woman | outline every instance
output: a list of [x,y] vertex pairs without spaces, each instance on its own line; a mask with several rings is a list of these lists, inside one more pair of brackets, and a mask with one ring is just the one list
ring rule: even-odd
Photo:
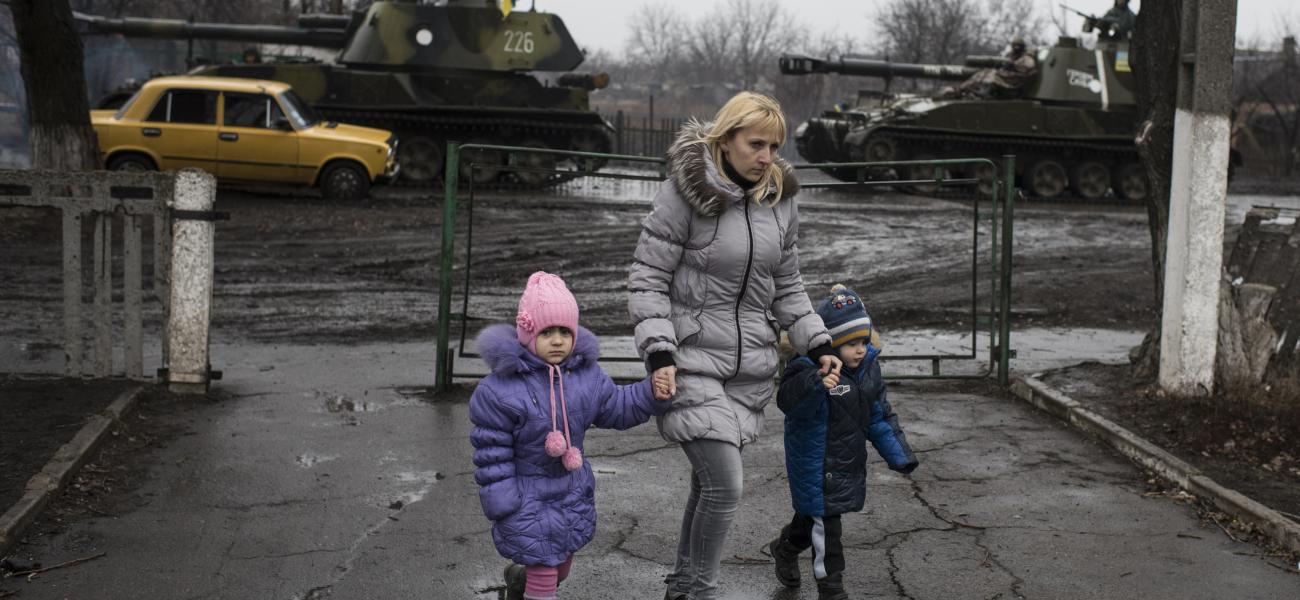
[[831,339],[805,293],[798,262],[798,225],[794,194],[799,190],[790,166],[774,154],[786,135],[786,122],[775,99],[751,92],[741,92],[726,103],[711,123],[688,122],[668,152],[668,177],[655,197],[651,214],[644,221],[629,278],[629,309],[636,328],[636,343],[657,381],[664,381],[674,403],[657,421],[662,437],[681,445],[692,467],[691,488],[683,518],[674,570],[668,577],[668,600],[709,600],[717,596],[717,579],[726,533],[742,494],[741,449],[761,434],[764,407],[774,398],[778,331],[785,328],[796,351],[817,358],[824,372],[838,371],[839,361],[830,345]]

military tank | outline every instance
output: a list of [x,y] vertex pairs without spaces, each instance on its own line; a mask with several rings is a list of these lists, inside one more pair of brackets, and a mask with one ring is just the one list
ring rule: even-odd
[[[427,184],[442,176],[446,142],[479,143],[608,153],[613,147],[613,127],[589,107],[589,93],[608,84],[608,75],[573,72],[585,58],[558,15],[520,10],[504,15],[491,0],[449,0],[438,5],[404,1],[377,1],[350,15],[301,15],[297,27],[207,23],[145,18],[113,18],[76,14],[87,33],[118,33],[130,37],[174,39],[205,39],[308,46],[339,50],[332,63],[297,59],[260,62],[254,53],[241,63],[203,65],[190,70],[191,74],[276,80],[288,83],[324,119],[392,130],[399,136],[400,183]],[[462,175],[482,184],[517,182],[535,187],[560,180],[560,174],[503,171],[506,156],[481,150],[470,157],[479,168],[462,167]],[[556,164],[553,155],[534,154],[518,157],[518,164],[546,169]],[[557,73],[553,83],[545,83],[532,74],[536,71]]]
[[[1129,66],[1127,41],[1108,41],[1093,49],[1084,49],[1076,38],[1062,37],[1052,46],[1036,52],[1037,70],[1012,96],[979,98],[863,91],[852,104],[828,111],[796,127],[797,152],[810,163],[909,160],[981,157],[997,159],[1006,154],[1016,154],[1017,175],[1021,187],[1037,198],[1051,199],[1070,195],[1092,201],[1111,194],[1123,200],[1143,201],[1151,190],[1137,154],[1134,139],[1140,115],[1133,92],[1134,78]],[[966,80],[983,68],[996,68],[1000,57],[968,57],[965,65],[906,64],[850,57],[827,61],[794,54],[780,57],[780,71],[790,76],[823,73],[889,78],[900,77],[955,81]],[[981,178],[983,190],[988,190],[993,175],[987,165],[956,175]],[[856,170],[831,169],[827,172],[843,180],[854,180]],[[932,177],[932,167],[902,174],[917,179]]]

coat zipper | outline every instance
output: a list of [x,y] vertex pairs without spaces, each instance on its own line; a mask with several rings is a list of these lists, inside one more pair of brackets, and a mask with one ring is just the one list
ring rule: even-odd
[[753,260],[753,241],[752,224],[750,218],[749,202],[745,200],[744,208],[747,232],[748,246],[747,260],[744,274],[738,296],[733,311],[736,330],[736,361],[732,376],[728,377],[728,381],[737,376],[741,367],[742,349],[742,339],[741,324],[739,316],[739,310],[746,292]]

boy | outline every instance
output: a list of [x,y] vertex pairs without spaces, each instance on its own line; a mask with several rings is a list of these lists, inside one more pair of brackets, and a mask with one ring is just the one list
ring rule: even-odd
[[769,545],[778,581],[789,588],[801,585],[797,554],[811,547],[819,600],[847,600],[842,579],[845,564],[841,542],[840,514],[862,510],[864,503],[868,438],[892,470],[909,473],[919,465],[885,396],[886,390],[876,358],[880,351],[870,318],[858,294],[838,283],[817,309],[832,337],[832,343],[843,363],[840,373],[821,375],[817,364],[803,355],[791,361],[784,372],[778,395],[778,405],[785,414],[786,462],[795,517]]

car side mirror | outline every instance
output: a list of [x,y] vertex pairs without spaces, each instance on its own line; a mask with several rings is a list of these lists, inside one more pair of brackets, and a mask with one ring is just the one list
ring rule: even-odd
[[287,131],[292,129],[291,125],[288,119],[284,116],[280,116],[275,118],[272,122],[273,127],[278,130]]

